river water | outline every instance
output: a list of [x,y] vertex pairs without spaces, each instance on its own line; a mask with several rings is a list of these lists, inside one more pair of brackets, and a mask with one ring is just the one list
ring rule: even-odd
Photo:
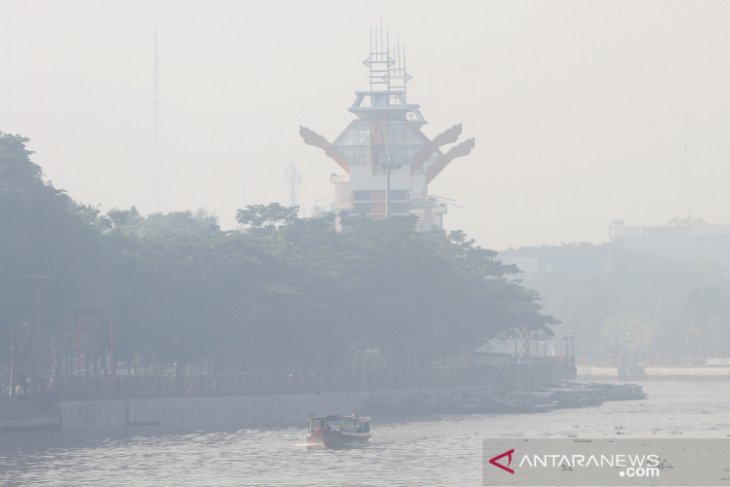
[[369,446],[358,449],[333,451],[308,449],[304,444],[305,428],[269,429],[245,429],[236,431],[108,437],[97,435],[91,437],[58,432],[11,435],[0,435],[0,486],[51,485],[72,486],[361,486],[481,486],[481,440],[487,437],[510,436],[549,437],[678,437],[730,437],[730,382],[706,381],[702,382],[649,382],[642,384],[649,395],[648,400],[607,403],[597,407],[549,412],[540,414],[447,416],[380,422],[374,417],[374,436]]

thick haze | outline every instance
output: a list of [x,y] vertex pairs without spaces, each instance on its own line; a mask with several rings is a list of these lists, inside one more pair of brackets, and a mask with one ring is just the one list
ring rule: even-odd
[[301,202],[306,213],[329,202],[333,192],[327,176],[340,169],[319,150],[303,144],[297,132],[301,123],[333,140],[353,117],[347,111],[356,89],[365,89],[369,26],[377,24],[380,13],[392,34],[408,46],[408,68],[414,78],[409,87],[409,101],[420,104],[429,123],[424,130],[431,136],[461,121],[465,137],[477,137],[477,146],[469,157],[457,159],[429,186],[432,194],[457,200],[446,217],[447,227],[464,229],[483,245],[495,248],[532,244],[606,240],[611,219],[622,219],[629,223],[662,223],[673,216],[686,216],[683,116],[688,118],[691,214],[714,223],[730,222],[730,28],[730,3],[690,1],[505,2],[235,2],[7,1],[0,1],[0,130],[28,136],[47,177],[78,200],[106,208],[136,206],[145,213],[155,210],[153,74],[153,18],[157,19],[160,76],[161,211],[204,208],[214,211],[224,226],[233,226],[235,209],[254,202],[288,201],[284,176],[285,164],[296,160],[302,174]]

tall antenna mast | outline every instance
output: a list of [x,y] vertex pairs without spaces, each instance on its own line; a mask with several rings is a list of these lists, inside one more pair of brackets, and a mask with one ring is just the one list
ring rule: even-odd
[[242,160],[241,172],[242,178],[242,199],[243,207],[247,207],[248,197],[248,187],[247,182],[248,180],[247,161],[245,157]]
[[686,198],[687,216],[688,220],[691,216],[690,209],[690,195],[689,172],[688,147],[688,123],[689,119],[685,116],[683,119],[684,143],[684,157],[685,167],[686,189]]
[[298,169],[296,162],[290,162],[285,168],[285,180],[287,184],[287,188],[289,195],[289,206],[293,207],[299,205],[299,192],[302,182],[301,174]]
[[406,53],[405,46],[400,44],[400,41],[398,40],[395,48],[393,65],[390,71],[391,89],[395,91],[402,91],[404,99],[407,97],[407,86],[412,77],[407,71],[406,64]]
[[158,86],[159,68],[158,47],[157,36],[156,15],[153,19],[153,38],[154,60],[154,99],[155,121],[155,138],[154,142],[155,146],[155,175],[156,179],[155,184],[155,204],[156,212],[160,213],[160,168],[159,145],[159,97]]
[[389,36],[388,30],[383,30],[382,23],[382,19],[379,27],[370,30],[370,52],[368,58],[362,62],[369,68],[369,77],[370,91],[378,91],[389,92],[391,89],[390,81],[391,77],[391,71],[395,61],[390,55]]

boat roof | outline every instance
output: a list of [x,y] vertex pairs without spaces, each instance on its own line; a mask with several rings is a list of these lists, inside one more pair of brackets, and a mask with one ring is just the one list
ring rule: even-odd
[[336,421],[344,419],[356,420],[362,422],[368,422],[372,419],[369,417],[362,417],[352,414],[350,415],[333,415],[313,417],[309,418],[311,420],[317,420]]

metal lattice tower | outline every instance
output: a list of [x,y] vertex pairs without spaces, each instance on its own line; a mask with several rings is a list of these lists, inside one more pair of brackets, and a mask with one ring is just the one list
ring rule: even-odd
[[155,161],[155,206],[156,212],[160,212],[160,162],[159,139],[159,93],[158,88],[159,68],[158,45],[157,23],[155,17],[153,20],[153,39],[154,61],[154,128],[155,132],[154,139]]
[[302,183],[301,174],[297,166],[296,162],[289,162],[285,168],[285,178],[289,199],[289,206],[293,207],[299,205],[299,193]]

